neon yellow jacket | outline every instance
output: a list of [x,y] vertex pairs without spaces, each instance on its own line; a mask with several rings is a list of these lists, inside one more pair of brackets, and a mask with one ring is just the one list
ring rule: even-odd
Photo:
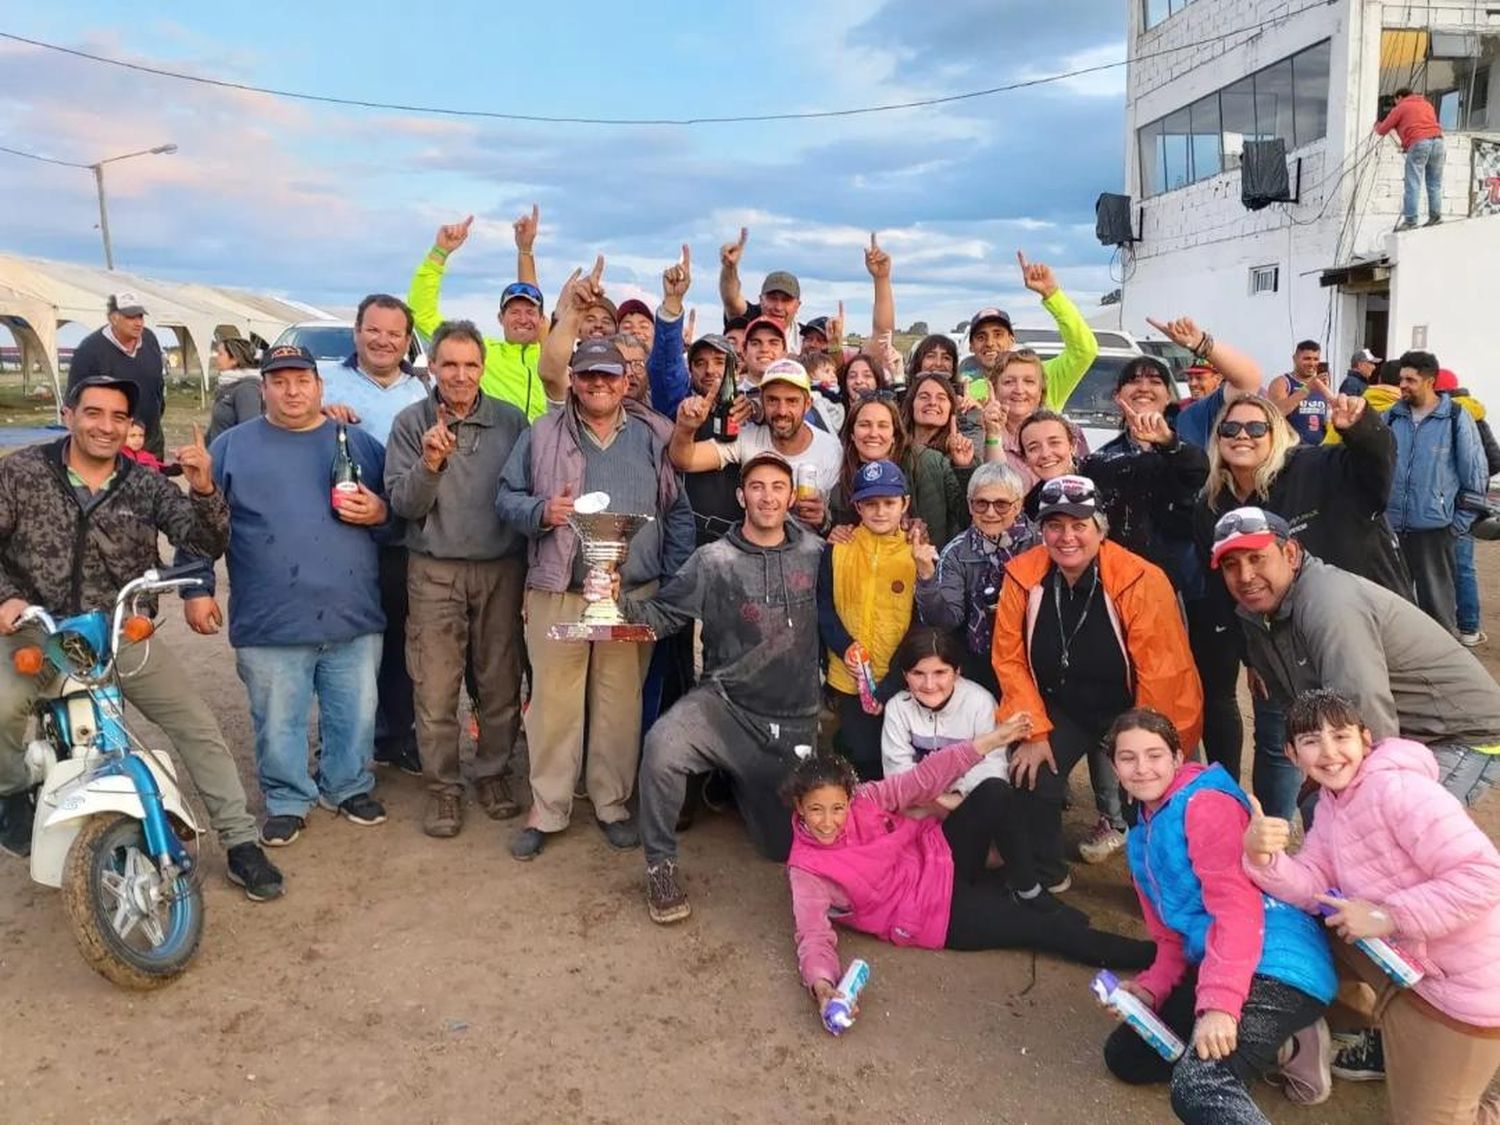
[[[529,423],[548,411],[548,399],[538,371],[541,343],[519,344],[496,338],[485,337],[485,369],[479,386],[483,393],[516,406],[525,413]],[[413,275],[407,301],[412,310],[416,328],[429,337],[444,320],[439,308],[440,290],[445,267],[424,254]]]
[[[1052,315],[1061,336],[1064,347],[1061,353],[1043,362],[1045,381],[1042,406],[1060,412],[1098,355],[1098,343],[1093,331],[1072,301],[1059,289],[1043,301],[1043,307]],[[974,379],[969,385],[969,396],[981,403],[989,397],[990,387],[988,379]]]

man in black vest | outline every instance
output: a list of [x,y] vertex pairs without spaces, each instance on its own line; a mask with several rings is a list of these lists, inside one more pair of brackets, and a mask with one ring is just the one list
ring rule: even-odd
[[135,384],[137,388],[136,417],[145,425],[147,449],[160,460],[166,455],[161,421],[164,408],[165,387],[163,354],[157,338],[144,324],[146,310],[139,295],[131,290],[111,293],[107,302],[107,324],[84,338],[75,349],[69,372],[67,394],[84,379],[102,376]]

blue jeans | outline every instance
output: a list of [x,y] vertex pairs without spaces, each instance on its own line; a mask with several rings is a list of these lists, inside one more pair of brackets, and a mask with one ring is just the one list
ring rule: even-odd
[[1474,557],[1474,539],[1467,534],[1458,538],[1456,545],[1456,569],[1455,584],[1457,625],[1461,633],[1478,633],[1481,625],[1481,606]]
[[1500,753],[1485,753],[1467,746],[1455,745],[1433,745],[1431,749],[1440,771],[1439,781],[1443,788],[1459,799],[1467,807],[1473,808],[1487,791],[1500,783]]
[[1444,141],[1441,136],[1414,142],[1406,152],[1402,212],[1403,220],[1416,223],[1418,195],[1425,181],[1429,218],[1441,216],[1441,199],[1442,173],[1445,156]]
[[[321,645],[243,647],[236,650],[236,669],[247,690],[253,726],[258,777],[269,815],[304,815],[321,799],[333,806],[375,787],[371,766],[373,755],[378,671],[384,638],[377,632],[343,642]],[[310,774],[307,721],[314,694],[317,698],[320,749],[316,777]]]
[[1272,701],[1263,699],[1252,692],[1254,727],[1254,755],[1252,767],[1252,790],[1268,815],[1293,821],[1297,813],[1296,798],[1302,783],[1302,773],[1285,755],[1285,712]]

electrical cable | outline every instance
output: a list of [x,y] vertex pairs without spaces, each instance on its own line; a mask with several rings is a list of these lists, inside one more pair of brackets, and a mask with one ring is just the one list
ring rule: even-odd
[[0,30],[0,39],[132,71],[225,89],[317,103],[424,115],[502,120],[532,123],[625,126],[686,126],[805,120],[849,117],[949,104],[1053,83],[1097,73],[1204,46],[1240,35],[1251,36],[1311,9],[1332,4],[1335,0],[1315,0],[1303,7],[1242,28],[1109,63],[1099,64],[977,90],[894,103],[830,110],[676,118],[609,118],[530,114],[375,101],[267,87],[192,74],[128,61]]

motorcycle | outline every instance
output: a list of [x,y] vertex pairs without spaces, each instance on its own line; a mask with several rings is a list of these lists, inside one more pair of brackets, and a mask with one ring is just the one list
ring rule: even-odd
[[174,764],[166,754],[146,747],[126,729],[120,679],[117,660],[121,644],[148,645],[155,623],[141,611],[142,598],[203,583],[201,562],[189,566],[151,570],[120,589],[112,613],[100,609],[56,621],[43,607],[29,606],[21,613],[17,626],[37,625],[43,635],[39,644],[17,648],[12,659],[18,672],[35,677],[44,688],[36,704],[39,737],[28,743],[24,759],[36,801],[29,872],[36,883],[61,888],[64,906],[81,953],[90,966],[118,986],[141,990],[156,988],[183,973],[195,954],[203,931],[204,907],[195,847],[199,827],[179,788]]

